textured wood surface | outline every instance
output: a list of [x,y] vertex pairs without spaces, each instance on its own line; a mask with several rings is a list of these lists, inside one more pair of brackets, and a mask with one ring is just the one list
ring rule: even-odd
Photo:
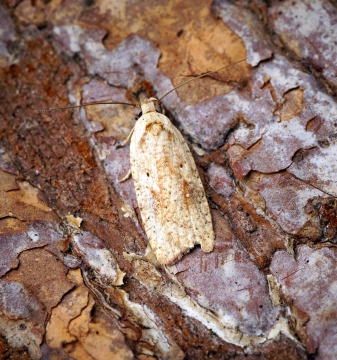
[[[19,359],[259,359],[337,359],[336,305],[337,181],[336,29],[337,11],[334,1],[189,1],[54,1],[6,0],[0,7],[0,331],[0,358]],[[134,125],[137,114],[132,108],[113,105],[40,113],[35,110],[110,99],[121,102],[136,102],[142,96],[159,98],[173,87],[190,78],[244,58],[243,62],[183,87],[164,98],[161,108],[180,131],[190,147],[210,204],[215,236],[215,249],[208,254],[196,247],[173,266],[160,266],[147,248],[148,240],[143,229],[132,180],[119,183],[130,167],[129,147],[119,147]]]

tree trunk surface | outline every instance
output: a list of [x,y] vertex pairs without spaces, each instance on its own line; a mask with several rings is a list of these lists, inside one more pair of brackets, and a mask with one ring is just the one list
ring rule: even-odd
[[[162,1],[74,0],[54,1],[6,0],[0,7],[0,276],[0,359],[142,359],[337,359],[337,106],[335,97],[337,84],[337,7],[333,0],[237,1]],[[180,83],[229,64],[226,68],[189,83],[166,96],[158,106],[180,131],[190,148],[204,187],[211,213],[215,239],[214,249],[206,254],[198,245],[169,265],[160,264],[149,245],[137,201],[133,179],[120,183],[130,168],[129,145],[121,146],[135,124],[139,110],[125,105],[103,105],[45,112],[39,110],[98,101],[137,103],[141,97],[160,97]],[[168,241],[163,251],[168,253],[172,244]]]

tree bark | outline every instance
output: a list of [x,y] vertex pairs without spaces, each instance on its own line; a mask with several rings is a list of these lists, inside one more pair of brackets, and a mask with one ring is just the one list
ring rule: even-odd
[[[337,107],[335,98],[337,82],[336,5],[328,0],[300,1],[186,1],[135,2],[102,0],[98,2],[72,0],[45,2],[8,0],[0,8],[0,64],[1,68],[0,147],[0,334],[0,358],[21,359],[289,359],[337,359],[336,323],[337,163]],[[57,108],[96,101],[138,103],[141,97],[160,97],[177,85],[195,76],[221,68],[227,64],[226,68],[189,83],[166,96],[158,109],[166,114],[183,135],[191,150],[206,192],[215,233],[215,248],[206,254],[197,246],[170,267],[159,264],[149,246],[137,203],[133,181],[118,182],[129,170],[129,145],[120,146],[135,125],[138,111],[124,105],[100,105],[62,110]]]

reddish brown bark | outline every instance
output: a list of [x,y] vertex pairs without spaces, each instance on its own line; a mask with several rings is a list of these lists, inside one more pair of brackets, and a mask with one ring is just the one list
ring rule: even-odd
[[[6,1],[0,9],[0,100],[0,312],[0,357],[15,359],[151,359],[262,359],[333,359],[337,357],[336,324],[336,188],[336,78],[336,6],[327,0],[264,2],[195,1],[127,2],[44,2]],[[119,184],[129,167],[129,148],[120,146],[134,125],[136,112],[128,107],[114,105],[41,113],[35,110],[83,102],[107,100],[134,102],[141,96],[160,96],[188,78],[245,58],[242,62],[179,89],[162,100],[162,108],[183,134],[192,151],[208,196],[216,238],[214,251],[207,254],[197,247],[172,267],[161,267],[147,247],[132,180]]]

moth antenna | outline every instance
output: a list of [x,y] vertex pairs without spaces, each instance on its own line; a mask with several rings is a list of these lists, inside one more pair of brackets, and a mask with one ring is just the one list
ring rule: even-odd
[[159,97],[158,101],[159,103],[162,99],[175,90],[191,82],[217,72],[222,70],[223,69],[233,65],[237,64],[246,60],[248,58],[245,58],[240,60],[226,65],[218,69],[213,71],[209,71],[203,74],[188,80],[178,85],[166,93],[160,98]]
[[123,105],[131,106],[135,107],[140,108],[140,106],[136,104],[127,103],[121,102],[103,101],[101,102],[96,102],[84,103],[80,105],[72,105],[64,107],[58,107],[45,109],[39,110],[35,110],[38,112],[47,112],[55,110],[59,110],[70,109],[79,108],[94,105],[110,104]]

